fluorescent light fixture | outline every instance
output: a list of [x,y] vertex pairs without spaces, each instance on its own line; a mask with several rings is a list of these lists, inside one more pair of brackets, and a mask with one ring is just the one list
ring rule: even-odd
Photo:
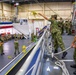
[[16,1],[12,0],[12,2],[14,2]]
[[20,3],[16,3],[17,7],[19,4]]

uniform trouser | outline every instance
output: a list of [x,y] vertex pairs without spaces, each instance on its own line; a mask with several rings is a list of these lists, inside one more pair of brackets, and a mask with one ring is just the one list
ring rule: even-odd
[[0,47],[0,54],[4,53],[3,52],[3,47]]
[[53,38],[54,42],[53,41],[54,47],[54,49],[57,50],[59,46],[62,50],[65,50],[65,48],[64,44],[62,40],[62,37],[60,32],[59,32],[55,34],[53,34]]
[[19,48],[15,48],[15,53],[14,51],[15,55],[17,51],[19,54]]
[[64,27],[60,28],[62,29],[62,35],[64,32]]
[[60,27],[61,34],[65,33],[64,32],[64,27]]
[[69,30],[69,34],[71,34],[71,27]]
[[68,34],[71,34],[71,28],[68,28]]
[[68,35],[69,33],[69,29],[71,28],[68,28],[67,31]]
[[31,41],[34,41],[34,33],[32,33],[31,36]]
[[68,33],[68,27],[66,27],[66,33]]
[[76,48],[75,48],[73,56],[73,57],[76,64]]

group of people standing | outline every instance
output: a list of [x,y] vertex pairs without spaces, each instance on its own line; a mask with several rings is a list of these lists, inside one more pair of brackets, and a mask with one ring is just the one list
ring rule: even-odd
[[[14,39],[14,50],[15,48],[14,54],[16,55],[18,51],[18,55],[20,53],[19,50],[19,44],[18,40],[21,39],[25,39],[24,36],[24,34],[19,35],[21,34],[14,34],[12,38],[10,39]],[[5,54],[4,51],[3,47],[4,43],[5,42],[4,37],[0,37],[0,55],[4,55]],[[8,39],[8,41],[9,41],[9,40]]]
[[67,35],[71,35],[71,32],[72,22],[68,20],[67,21],[63,21],[63,19],[61,17],[60,20],[58,22],[58,27],[60,28],[61,32],[61,34],[64,34],[64,30],[67,34]]
[[[16,55],[18,51],[18,55],[20,53],[19,50],[19,45],[18,38],[15,38],[14,43],[14,50],[15,48],[14,54]],[[0,54],[2,55],[6,54],[4,52],[3,46],[4,42],[0,39]]]
[[4,55],[3,49],[3,45],[4,43],[1,39],[0,41],[0,54],[3,55]]

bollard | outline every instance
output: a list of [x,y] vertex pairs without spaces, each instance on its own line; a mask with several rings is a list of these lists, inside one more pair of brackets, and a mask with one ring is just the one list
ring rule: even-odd
[[22,47],[22,52],[25,53],[26,53],[26,46],[24,44]]

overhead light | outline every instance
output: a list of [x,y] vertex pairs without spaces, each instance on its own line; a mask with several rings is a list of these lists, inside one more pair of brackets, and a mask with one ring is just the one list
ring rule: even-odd
[[13,4],[15,1],[16,0],[12,0]]
[[16,6],[20,5],[18,4],[20,3],[16,3]]

